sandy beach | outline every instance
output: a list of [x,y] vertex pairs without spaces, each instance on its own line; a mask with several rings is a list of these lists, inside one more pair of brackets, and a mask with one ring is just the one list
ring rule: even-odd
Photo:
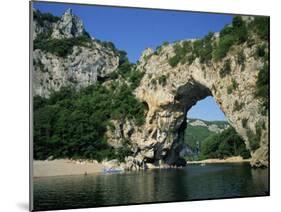
[[[89,161],[81,161],[65,159],[55,159],[57,160],[52,160],[36,161],[36,159],[33,163],[33,177],[47,177],[52,176],[75,175],[81,175],[86,173],[88,174],[97,173],[101,173],[104,168],[115,167],[114,163],[107,162],[103,163],[99,163],[96,161],[91,162]],[[187,161],[187,165],[190,164],[197,164],[220,163],[233,163],[250,162],[250,159],[244,159],[239,156],[235,157],[231,157],[224,159],[210,159],[198,161]]]
[[56,159],[58,160],[53,160],[47,161],[49,160],[41,161],[34,161],[33,164],[33,176],[36,177],[60,176],[67,175],[73,175],[97,173],[102,172],[103,168],[107,167],[101,164],[102,163],[92,162],[82,161],[82,162],[65,159]]
[[187,161],[187,164],[200,164],[207,163],[205,164],[210,163],[237,163],[246,162],[250,162],[251,159],[244,159],[240,156],[234,156],[236,157],[231,157],[224,159],[209,159],[198,161]]

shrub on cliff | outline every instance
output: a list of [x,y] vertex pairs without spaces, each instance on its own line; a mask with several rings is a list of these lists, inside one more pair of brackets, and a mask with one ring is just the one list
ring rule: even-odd
[[37,21],[37,23],[41,26],[43,26],[45,21],[53,23],[59,21],[60,19],[60,17],[55,16],[50,13],[42,13],[38,10],[34,11],[33,12],[33,19]]
[[49,52],[56,55],[60,57],[64,57],[72,53],[73,49],[73,46],[89,46],[91,42],[91,39],[86,36],[82,36],[74,38],[57,39],[51,38],[47,35],[43,33],[43,34],[38,35],[34,41],[34,49],[40,49],[46,52]]
[[235,37],[231,35],[226,35],[222,37],[221,37],[218,45],[214,52],[214,58],[218,60],[223,58],[224,57],[225,57],[228,52],[230,48],[235,42]]
[[220,37],[218,45],[214,51],[214,56],[216,60],[218,60],[224,58],[230,49],[234,44],[240,44],[248,40],[248,30],[246,24],[242,19],[240,16],[237,16],[233,18],[232,25],[228,25],[223,28],[220,32]]
[[199,57],[200,58],[200,62],[203,63],[209,62],[212,58],[213,45],[212,43],[213,33],[208,33],[208,35],[207,35],[199,41],[195,41],[193,47],[194,45],[194,52],[191,53],[193,53],[195,57]]
[[222,68],[221,68],[219,73],[221,78],[225,77],[226,75],[230,74],[231,70],[231,63],[229,59],[227,59],[224,63]]
[[254,22],[251,22],[249,26],[251,30],[252,30],[262,39],[267,41],[269,38],[269,18],[267,17],[263,17],[259,16],[261,17],[255,17],[253,21]]
[[241,65],[241,71],[244,71],[245,67],[245,63],[246,57],[243,51],[244,50],[242,50],[238,52],[237,59],[238,64]]
[[[169,59],[169,63],[173,68],[180,62],[188,62],[190,65],[194,60],[195,58],[199,58],[201,63],[207,62],[214,58],[215,60],[219,60],[224,58],[227,54],[232,46],[241,44],[247,41],[250,35],[249,30],[257,34],[263,39],[268,39],[268,19],[266,18],[256,17],[249,25],[243,20],[241,16],[237,16],[233,18],[232,24],[224,27],[220,32],[218,43],[214,43],[212,39],[213,35],[214,34],[210,33],[202,39],[197,40],[190,44],[191,50],[184,45],[176,44],[174,47],[175,52],[175,56]],[[239,59],[241,63],[243,59],[241,56]],[[191,54],[187,55],[190,51]]]
[[[232,46],[241,44],[249,40],[252,32],[257,34],[261,39],[267,40],[268,36],[269,20],[265,17],[256,17],[253,21],[248,24],[243,20],[241,16],[235,16],[232,21],[232,24],[226,26],[221,30],[218,42],[213,41],[213,33],[209,33],[208,35],[201,39],[196,40],[192,43],[190,42],[188,46],[178,44],[174,45],[175,56],[169,59],[169,64],[174,68],[179,62],[191,64],[195,58],[199,58],[201,63],[205,63],[213,59],[220,60],[224,58],[227,54]],[[239,54],[239,63],[243,64],[244,58],[242,54]]]
[[251,131],[253,130],[248,129],[247,134],[249,141],[251,150],[254,151],[260,147],[260,143],[262,132],[262,128],[266,127],[265,126],[263,127],[261,123],[256,123],[255,128],[255,132]]
[[263,103],[264,110],[266,111],[268,110],[269,100],[269,68],[267,63],[265,63],[263,67],[259,70],[258,78],[256,84],[256,96],[262,99]]
[[171,57],[168,61],[171,67],[175,67],[180,61],[181,58],[179,56],[175,55],[176,56]]
[[158,79],[158,83],[163,86],[165,86],[167,82],[167,76],[165,75],[161,75]]
[[263,45],[259,45],[256,50],[255,54],[256,58],[263,58],[265,56],[266,52],[266,46],[264,43]]
[[118,148],[117,149],[115,155],[115,157],[119,160],[117,161],[124,162],[125,162],[125,157],[127,157],[133,154],[132,150],[131,152],[130,141],[126,140],[123,140],[122,142],[122,146]]
[[174,45],[174,49],[175,55],[168,60],[168,61],[172,68],[173,67],[174,67],[180,62],[184,63],[185,62],[185,58],[188,53],[192,53],[191,52],[193,48],[191,42],[192,41],[185,41],[180,44],[178,43]]

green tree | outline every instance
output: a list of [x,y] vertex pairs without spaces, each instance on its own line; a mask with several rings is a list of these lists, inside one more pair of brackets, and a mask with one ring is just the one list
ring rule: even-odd
[[240,155],[244,158],[248,158],[250,157],[250,153],[246,148],[245,144],[243,140],[236,132],[234,128],[231,127],[218,134],[213,135],[209,137],[203,142],[202,147],[200,158],[204,159],[211,158],[223,158],[232,156],[236,156]]

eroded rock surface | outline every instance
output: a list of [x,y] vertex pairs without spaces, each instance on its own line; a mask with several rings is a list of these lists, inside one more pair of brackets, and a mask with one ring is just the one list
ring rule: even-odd
[[[225,114],[229,122],[244,139],[247,148],[251,150],[252,160],[252,165],[257,167],[268,166],[268,115],[261,113],[261,100],[255,96],[257,78],[259,69],[264,65],[261,59],[255,57],[256,48],[264,42],[257,40],[250,45],[246,42],[231,49],[225,57],[219,61],[212,60],[207,63],[201,63],[198,57],[191,63],[180,63],[173,67],[169,64],[169,59],[175,55],[174,44],[182,45],[183,41],[163,46],[156,54],[150,47],[144,51],[137,65],[137,69],[144,73],[141,83],[134,92],[135,96],[148,107],[145,124],[137,127],[131,120],[112,120],[113,129],[108,128],[107,133],[108,143],[117,149],[123,145],[123,140],[130,140],[133,155],[126,158],[126,163],[121,165],[129,169],[136,169],[186,165],[184,160],[179,158],[181,133],[186,121],[186,113],[198,101],[208,96],[213,96],[218,105]],[[52,90],[59,90],[62,86],[73,85],[78,88],[94,84],[99,77],[104,77],[116,70],[119,64],[119,57],[114,50],[105,46],[93,39],[90,46],[74,46],[71,53],[65,57],[60,57],[36,48],[33,53],[33,94],[48,97]],[[51,39],[67,39],[82,36],[88,36],[84,29],[82,21],[68,9],[59,20],[41,22],[34,20],[33,27],[33,36],[35,40],[39,34],[51,32]],[[263,126],[259,140],[259,148],[251,149],[250,136],[257,134],[257,125]],[[228,59],[230,63],[231,72],[222,78],[219,73]],[[243,51],[245,58],[245,63],[241,66],[237,57],[239,51]],[[235,89],[228,91],[234,80],[236,84]],[[217,32],[212,39],[220,39]]]
[[[135,94],[140,101],[147,103],[149,109],[146,118],[146,123],[141,127],[136,129],[129,137],[132,142],[135,149],[137,149],[135,158],[139,158],[138,164],[148,163],[156,166],[162,163],[170,165],[183,165],[179,157],[179,150],[177,145],[179,138],[179,131],[185,119],[187,111],[198,101],[208,96],[212,95],[221,109],[225,114],[229,122],[243,138],[245,141],[247,148],[251,149],[249,142],[250,142],[249,132],[256,133],[256,125],[262,125],[259,148],[255,150],[251,150],[252,160],[251,162],[253,166],[259,167],[268,165],[268,119],[267,115],[262,115],[261,110],[261,100],[255,97],[256,84],[258,71],[263,65],[262,61],[254,57],[257,46],[255,45],[249,47],[245,44],[235,47],[222,61],[205,64],[200,63],[198,58],[191,64],[179,64],[173,68],[169,65],[168,60],[175,54],[173,44],[162,48],[160,54],[153,54],[151,49],[147,49],[143,54],[138,65],[138,69],[143,71],[145,74],[139,87],[135,90]],[[231,73],[224,77],[219,76],[219,70],[223,68],[223,64],[227,60],[231,61]],[[238,64],[236,53],[242,49],[246,57],[244,67]],[[232,83],[234,79],[238,87],[229,94],[228,88]],[[166,79],[164,85],[156,81],[164,75]],[[246,126],[242,122],[247,122]]]
[[[119,56],[112,48],[105,46],[100,42],[94,39],[86,43],[88,45],[77,45],[72,47],[71,53],[63,57],[36,48],[33,52],[33,94],[41,96],[48,97],[51,91],[57,91],[62,87],[70,85],[77,87],[75,88],[85,87],[96,83],[98,77],[102,78],[116,70],[119,64]],[[38,35],[44,33],[45,35],[52,32],[49,39],[62,39],[77,38],[83,36],[89,36],[84,29],[82,20],[73,14],[71,10],[67,10],[59,20],[55,22],[43,21],[43,23],[35,18],[33,26],[33,38],[36,39]]]

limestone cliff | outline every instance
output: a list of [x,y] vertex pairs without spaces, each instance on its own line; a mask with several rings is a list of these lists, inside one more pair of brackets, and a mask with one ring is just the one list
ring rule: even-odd
[[[251,150],[252,160],[252,165],[257,167],[268,166],[268,110],[264,111],[262,99],[256,96],[257,83],[259,72],[267,62],[262,57],[256,56],[262,45],[262,55],[268,54],[268,41],[259,37],[253,32],[247,34],[240,31],[238,42],[231,41],[229,34],[232,29],[225,28],[224,33],[232,45],[218,60],[212,56],[223,37],[223,32],[207,36],[205,40],[185,40],[163,45],[155,51],[149,48],[143,52],[135,68],[144,74],[140,84],[134,91],[135,96],[148,107],[145,119],[145,123],[141,126],[137,126],[133,120],[112,120],[112,127],[107,130],[107,142],[115,148],[121,147],[123,139],[129,140],[133,155],[126,158],[125,168],[134,169],[147,168],[166,165],[185,165],[185,162],[179,156],[180,149],[178,143],[186,118],[187,111],[198,101],[208,96],[213,96],[217,103],[225,114],[229,122],[244,139],[247,147]],[[52,90],[59,90],[62,86],[73,85],[78,88],[94,84],[99,78],[103,78],[118,69],[120,54],[110,45],[106,45],[95,39],[90,38],[84,29],[82,21],[69,10],[62,17],[42,19],[40,13],[34,17],[33,31],[34,41],[42,38],[45,43],[69,40],[73,43],[78,38],[87,38],[85,43],[81,41],[67,49],[67,53],[48,52],[38,48],[33,50],[33,95],[48,97]],[[250,26],[253,19],[243,17],[244,23]],[[201,45],[199,53],[196,45]],[[106,81],[105,86],[112,82]],[[184,55],[178,58],[184,51]]]
[[[57,48],[60,54],[56,54],[52,52],[43,50],[34,45],[33,58],[33,94],[47,97],[52,90],[57,91],[63,86],[72,85],[78,88],[94,84],[98,78],[102,78],[117,69],[119,62],[119,56],[114,46],[107,45],[95,39],[91,39],[86,31],[85,31],[82,20],[73,14],[69,8],[61,17],[55,17],[51,15],[42,14],[38,11],[34,10],[33,34],[34,44],[38,43],[47,46],[48,43],[52,44],[50,51]],[[79,39],[80,38],[86,39],[84,43],[71,46],[66,46]],[[64,50],[69,52],[68,54],[61,56],[61,54],[64,54]]]
[[[252,150],[252,164],[256,166],[267,166],[268,160],[268,117],[260,112],[261,104],[260,99],[255,97],[256,83],[259,69],[263,66],[263,61],[254,58],[257,43],[250,47],[245,42],[243,45],[235,46],[222,61],[217,62],[213,61],[208,65],[200,63],[199,58],[196,58],[192,64],[179,64],[173,68],[169,65],[168,61],[174,54],[173,44],[163,47],[159,55],[152,55],[146,60],[144,59],[145,51],[140,61],[139,69],[142,69],[145,73],[140,86],[136,89],[136,96],[142,101],[146,102],[149,107],[146,123],[141,132],[133,140],[139,142],[148,144],[142,146],[139,154],[153,150],[152,158],[158,160],[164,160],[169,163],[173,163],[177,156],[174,152],[176,142],[178,138],[178,131],[185,118],[187,112],[197,101],[206,97],[212,95],[228,119],[229,122],[244,139],[248,148],[250,148],[249,139],[249,131],[256,133],[256,126],[261,123],[264,127],[261,134],[260,141],[260,146],[257,150]],[[223,67],[225,61],[230,61],[231,74],[221,78],[219,72]],[[237,52],[243,50],[246,58],[243,70],[237,59]],[[160,77],[164,75],[166,79],[165,85],[157,83],[153,85],[152,80]],[[227,88],[232,85],[233,79],[237,84],[237,88],[230,93]],[[247,124],[243,124],[243,120],[247,120]]]
[[[187,112],[197,101],[209,96],[213,96],[217,103],[225,114],[229,122],[244,139],[247,148],[251,150],[252,159],[251,164],[256,167],[268,166],[268,113],[263,111],[263,104],[261,99],[256,97],[256,87],[259,71],[265,64],[264,60],[256,56],[258,50],[261,46],[268,46],[267,41],[259,39],[257,35],[253,33],[248,35],[247,40],[231,47],[229,51],[222,60],[218,60],[212,59],[207,62],[203,62],[199,57],[196,57],[190,62],[184,60],[176,65],[171,65],[172,59],[177,53],[177,49],[184,48],[184,45],[188,43],[194,46],[195,40],[180,41],[172,44],[165,44],[155,51],[149,48],[144,51],[139,61],[137,68],[144,73],[140,86],[135,90],[135,94],[139,100],[146,103],[149,109],[146,118],[146,123],[128,136],[132,142],[135,150],[135,159],[129,158],[130,164],[138,164],[138,166],[158,166],[162,164],[179,165],[183,163],[179,156],[180,149],[178,147],[179,136],[182,129],[182,125],[185,121]],[[216,46],[220,39],[220,35],[216,34],[210,38]],[[243,17],[247,24],[251,24],[252,19]],[[186,54],[187,58],[193,54],[192,49]],[[240,62],[241,54],[243,54],[243,63]],[[228,65],[227,74],[223,74]]]

